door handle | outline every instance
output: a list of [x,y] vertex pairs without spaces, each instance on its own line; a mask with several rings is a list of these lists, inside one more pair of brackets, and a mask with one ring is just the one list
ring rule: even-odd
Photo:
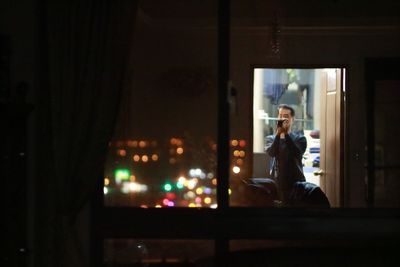
[[326,173],[322,170],[320,169],[318,170],[313,172],[314,175],[317,176],[321,176],[325,174]]

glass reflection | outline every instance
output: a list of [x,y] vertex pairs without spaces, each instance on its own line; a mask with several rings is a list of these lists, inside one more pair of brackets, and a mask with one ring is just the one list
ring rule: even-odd
[[[236,164],[232,168],[233,174],[230,181],[232,192],[230,200],[232,206],[296,207],[322,207],[339,206],[341,197],[340,186],[340,112],[340,100],[342,87],[341,78],[342,70],[333,68],[325,69],[291,69],[255,68],[253,74],[253,131],[252,148],[246,152],[246,140],[232,140],[231,144],[236,145],[231,157]],[[252,168],[246,168],[246,164],[240,161],[246,157],[251,152]],[[277,126],[281,119],[286,119],[284,126]],[[281,134],[277,135],[277,129],[287,129]]]
[[202,261],[210,261],[214,255],[214,242],[207,240],[169,240],[147,239],[142,240],[136,239],[106,239],[104,242],[104,265],[109,267],[114,266],[136,266],[140,267],[151,266],[201,266]]

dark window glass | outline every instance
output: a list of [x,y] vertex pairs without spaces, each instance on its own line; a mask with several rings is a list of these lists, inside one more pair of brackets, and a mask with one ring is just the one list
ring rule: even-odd
[[389,80],[385,81],[380,81],[376,82],[374,104],[375,146],[375,207],[400,207],[400,166],[399,155],[400,140],[396,137],[400,135],[400,127],[398,122],[398,106],[399,100],[398,93],[400,86],[400,81],[396,80]]
[[206,240],[169,240],[147,239],[106,239],[104,242],[104,266],[201,266],[200,262],[211,262],[210,260],[214,255],[214,242]]
[[154,207],[202,207],[213,208],[217,206],[216,198],[217,94],[217,1],[155,1],[141,0],[135,27],[134,46],[131,62],[131,87],[127,88],[121,104],[121,109],[114,135],[109,147],[109,154],[104,174],[104,197],[106,206],[125,206],[149,208]]

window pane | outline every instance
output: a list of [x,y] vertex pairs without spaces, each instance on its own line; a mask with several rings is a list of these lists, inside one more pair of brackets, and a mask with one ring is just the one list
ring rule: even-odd
[[396,266],[393,254],[396,250],[394,244],[389,245],[384,242],[378,242],[375,240],[370,242],[363,240],[322,240],[230,240],[230,250],[228,264],[237,264],[234,266],[247,266],[251,267],[260,266],[344,266]]
[[188,266],[200,266],[199,264],[204,261],[211,259],[214,255],[214,242],[207,240],[168,240],[146,239],[142,240],[136,239],[108,239],[104,241],[104,266]]
[[376,83],[375,92],[375,114],[374,118],[375,122],[375,207],[400,207],[400,163],[398,155],[398,149],[400,146],[399,138],[395,138],[400,135],[400,127],[398,122],[398,105],[399,101],[398,92],[400,88],[400,81],[392,80],[388,81],[380,81]]
[[217,115],[217,30],[217,1],[154,1],[146,0],[141,2],[136,24],[132,62],[132,86],[123,97],[120,113],[112,142],[110,142],[109,155],[106,166],[104,183],[105,205],[110,206],[155,207],[216,207],[216,159]]
[[[328,206],[328,201],[333,205],[335,197],[332,192],[338,191],[330,181],[340,178],[338,164],[335,158],[340,150],[340,110],[337,104],[340,99],[336,94],[340,94],[341,70],[332,68],[322,69],[260,68],[253,68],[253,95],[243,99],[242,103],[247,103],[253,107],[253,113],[247,115],[252,121],[253,132],[249,126],[247,135],[252,134],[252,146],[249,151],[243,152],[247,154],[247,159],[245,167],[239,169],[238,161],[242,161],[240,149],[235,148],[231,155],[232,159],[232,173],[230,182],[231,190],[231,206],[256,206],[279,207],[288,205],[315,206]],[[289,166],[293,158],[292,154],[286,154],[288,164],[280,170],[275,163],[278,156],[272,157],[266,151],[270,139],[270,145],[276,136],[277,123],[285,114],[279,114],[278,108],[280,104],[285,104],[292,108],[294,116],[290,110],[286,109],[293,120],[290,127],[290,134],[296,145],[300,148],[303,144],[299,141],[304,140],[304,149],[301,155],[292,161],[298,164]],[[274,172],[279,173],[287,172],[288,186],[284,190],[283,181],[278,174],[274,175]],[[293,198],[298,189],[296,182],[300,182],[305,189],[301,191],[301,196]],[[315,199],[307,194],[310,187],[311,192],[318,192]],[[322,172],[321,161],[324,165],[325,174],[318,176],[316,172]],[[246,104],[242,104],[242,112],[250,110]],[[298,167],[303,171],[296,174],[291,170]],[[321,159],[321,143],[324,144],[324,154]],[[233,132],[244,129],[235,129],[235,121],[233,121]]]

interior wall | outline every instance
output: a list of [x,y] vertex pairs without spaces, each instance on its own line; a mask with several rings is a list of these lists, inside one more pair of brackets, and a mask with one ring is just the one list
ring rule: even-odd
[[138,25],[135,34],[135,40],[132,61],[134,66],[132,75],[133,93],[127,96],[123,104],[124,113],[120,114],[120,124],[115,133],[122,132],[122,128],[127,127],[130,137],[161,138],[169,138],[175,136],[180,137],[184,132],[196,130],[190,134],[199,136],[210,135],[216,137],[217,119],[217,62],[216,53],[217,41],[216,30],[193,33],[191,29],[183,27],[174,28],[162,27],[158,28],[151,24],[139,19]]

